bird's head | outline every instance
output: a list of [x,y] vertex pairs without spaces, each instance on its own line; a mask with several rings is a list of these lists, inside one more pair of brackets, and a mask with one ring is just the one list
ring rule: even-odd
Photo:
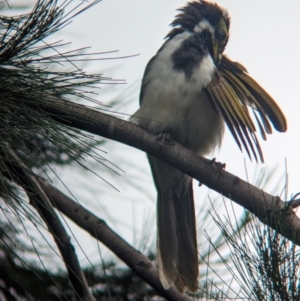
[[221,60],[221,56],[228,42],[230,21],[228,11],[214,3],[199,0],[197,1],[190,2],[185,6],[179,10],[180,12],[171,24],[174,27],[167,36],[168,39],[172,39],[176,35],[184,32],[188,32],[192,34],[190,38],[190,44],[188,48],[199,47],[199,51],[208,51],[217,67],[219,66]]

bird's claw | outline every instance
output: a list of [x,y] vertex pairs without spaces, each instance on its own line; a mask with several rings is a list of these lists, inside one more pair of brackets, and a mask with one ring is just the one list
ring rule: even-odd
[[221,174],[224,169],[225,171],[226,165],[226,163],[216,162],[216,158],[212,158],[210,162],[208,163],[213,164],[215,164],[217,168],[217,177],[218,179]]
[[161,148],[165,146],[173,146],[175,144],[173,140],[171,138],[169,133],[162,132],[157,135],[156,140],[160,140],[161,142]]

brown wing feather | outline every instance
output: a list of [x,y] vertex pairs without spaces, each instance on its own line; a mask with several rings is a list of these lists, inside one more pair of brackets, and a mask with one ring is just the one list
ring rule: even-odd
[[263,115],[266,114],[268,118],[271,122],[276,130],[280,132],[285,132],[287,129],[287,122],[285,117],[282,111],[274,100],[255,80],[249,75],[244,67],[240,64],[232,61],[227,57],[223,55],[222,60],[220,67],[220,72],[226,79],[227,70],[231,71],[232,76],[243,85],[249,94],[248,101],[250,106],[253,102],[257,107],[258,112]]
[[[235,74],[228,70],[224,70],[223,72],[226,79],[239,98],[242,103],[243,107],[247,107],[248,104],[253,109],[259,112],[260,117],[264,126],[264,129],[266,133],[271,134],[272,132],[272,128],[269,121],[268,122],[268,117],[264,109],[257,100],[247,89]],[[265,136],[265,133],[263,133],[262,136]]]
[[251,160],[251,151],[256,161],[259,156],[262,162],[263,159],[259,145],[254,132],[256,131],[253,121],[252,121],[246,106],[242,104],[238,96],[232,88],[229,83],[223,76],[217,75],[221,79],[218,81],[214,80],[209,84],[207,88],[208,94],[211,100],[215,107],[217,107],[240,149],[242,150],[241,144],[246,151]]
[[216,72],[211,83],[205,88],[213,105],[223,117],[239,148],[242,149],[241,144],[246,151],[251,160],[251,151],[257,161],[258,156],[263,163],[263,155],[257,138],[255,133],[256,129],[247,107],[248,106],[252,107],[254,113],[254,117],[260,132],[263,139],[266,140],[266,133],[271,135],[272,131],[270,121],[276,130],[282,132],[286,131],[287,125],[285,117],[281,110],[274,100],[253,78],[248,75],[245,67],[238,63],[232,61],[223,55],[218,73]]

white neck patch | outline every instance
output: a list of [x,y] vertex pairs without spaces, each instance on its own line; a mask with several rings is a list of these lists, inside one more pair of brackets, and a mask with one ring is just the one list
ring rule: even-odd
[[205,19],[204,19],[198,23],[194,28],[194,32],[198,33],[203,31],[204,30],[208,30],[212,35],[213,37],[214,33],[214,30],[210,23]]

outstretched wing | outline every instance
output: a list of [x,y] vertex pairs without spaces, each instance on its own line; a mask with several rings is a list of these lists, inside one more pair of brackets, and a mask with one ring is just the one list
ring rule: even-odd
[[248,107],[252,108],[257,125],[263,139],[266,140],[266,134],[272,134],[272,125],[277,131],[284,132],[287,128],[287,123],[284,114],[271,96],[248,74],[246,69],[241,64],[232,61],[227,57],[223,55],[219,68],[210,84],[206,88],[207,93],[217,111],[222,115],[227,125],[241,151],[243,146],[251,160],[251,152],[257,162],[259,157],[263,163],[263,156],[256,134],[256,128],[252,119],[249,113]]

